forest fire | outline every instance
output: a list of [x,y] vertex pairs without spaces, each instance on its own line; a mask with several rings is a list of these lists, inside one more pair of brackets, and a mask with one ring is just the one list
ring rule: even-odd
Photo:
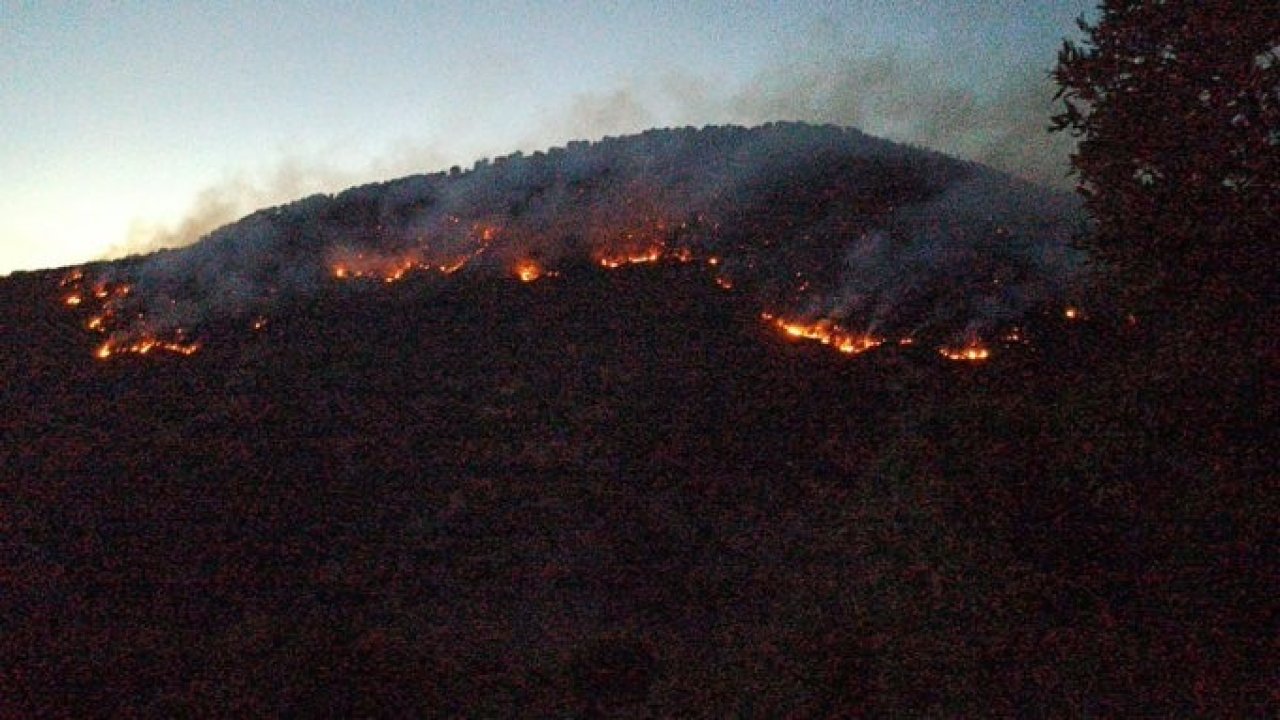
[[514,270],[517,277],[523,282],[527,283],[535,281],[544,275],[544,270],[539,264],[531,260],[522,260],[516,264]]
[[396,257],[370,256],[360,253],[332,265],[330,269],[333,277],[340,280],[357,279],[374,279],[388,284],[401,280],[410,272],[431,270],[431,266],[412,256]]
[[101,360],[110,359],[114,355],[129,354],[145,355],[155,352],[163,352],[187,356],[195,354],[200,348],[200,343],[194,342],[166,341],[151,337],[147,337],[122,344],[118,344],[109,341],[100,345],[94,353],[95,357]]
[[658,262],[663,256],[663,248],[658,245],[653,245],[643,251],[624,254],[610,255],[605,255],[598,258],[599,265],[607,269],[614,269],[631,264],[640,264]]
[[990,350],[975,340],[960,348],[955,348],[943,347],[938,349],[938,352],[947,359],[955,361],[978,362],[987,360],[990,356]]
[[[161,337],[150,331],[140,334],[135,330],[121,328],[115,320],[123,314],[123,304],[133,291],[132,286],[127,283],[100,281],[89,291],[82,287],[85,277],[83,270],[76,269],[60,280],[59,287],[71,288],[72,292],[61,300],[65,306],[79,310],[88,310],[93,313],[82,323],[86,330],[101,334],[110,334],[111,338],[100,344],[91,354],[100,361],[124,354],[145,355],[156,353],[165,353],[189,356],[200,350],[200,343],[187,339],[185,331],[179,328],[170,332],[171,337]],[[145,317],[140,313],[130,315],[145,326]]]
[[[105,360],[127,354],[144,355],[159,353],[189,356],[199,351],[202,344],[188,339],[182,329],[173,330],[166,338],[147,330],[140,334],[119,325],[116,320],[125,308],[120,303],[133,292],[129,284],[100,282],[87,293],[82,288],[84,273],[76,271],[62,280],[60,287],[71,289],[61,300],[69,308],[84,309],[92,300],[97,307],[84,323],[86,330],[110,335],[111,339],[99,345],[93,353],[94,357]],[[418,251],[391,257],[352,252],[329,266],[330,276],[342,280],[366,279],[382,283],[394,283],[415,272],[438,272],[447,275],[457,272],[487,248],[481,244],[472,252],[459,258],[436,264],[428,263]],[[847,355],[857,355],[885,344],[885,339],[866,332],[854,332],[827,318],[810,321],[790,319],[763,312],[761,318],[789,338],[814,341]],[[696,260],[689,248],[670,250],[655,243],[643,251],[597,256],[596,261],[603,268],[614,269],[633,264],[647,264],[667,260],[684,263]],[[992,352],[975,338],[962,347],[939,347],[937,352],[950,361],[979,362],[990,358]],[[559,274],[531,258],[524,258],[512,265],[510,272],[525,284]],[[720,257],[706,256],[705,262],[716,285],[726,290],[734,288],[734,283],[719,271]],[[257,316],[249,323],[251,331],[262,331],[267,325],[266,317]],[[1025,342],[1019,328],[1013,328],[1004,339],[1008,342]],[[915,341],[909,335],[895,341],[898,346],[911,346]],[[1077,318],[1079,310],[1069,307],[1064,314]],[[138,314],[130,316],[141,322],[144,318]]]
[[[330,248],[328,265],[330,275],[337,280],[372,280],[388,284],[398,282],[415,273],[439,272],[445,275],[451,275],[485,252],[499,235],[499,228],[477,222],[462,239],[463,248],[454,247],[449,251],[444,251],[421,238],[414,246],[391,252],[358,251],[344,248]],[[450,215],[450,224],[461,224],[461,219]]]
[[764,312],[761,316],[790,337],[817,341],[824,345],[828,345],[845,354],[859,354],[883,344],[883,340],[869,334],[861,333],[851,333],[826,318],[812,323],[805,323],[787,320]]

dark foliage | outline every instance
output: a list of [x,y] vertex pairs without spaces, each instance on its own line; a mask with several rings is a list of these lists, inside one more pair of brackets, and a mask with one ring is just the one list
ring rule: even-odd
[[1042,342],[981,367],[954,367],[927,349],[891,348],[848,359],[820,347],[789,343],[758,322],[753,301],[715,288],[695,267],[669,265],[604,272],[585,266],[528,286],[512,279],[476,278],[445,289],[412,277],[375,295],[338,286],[279,310],[263,333],[247,334],[241,321],[212,328],[207,349],[189,358],[147,356],[100,364],[59,298],[54,274],[20,274],[0,283],[5,342],[0,346],[4,592],[0,594],[0,717],[188,715],[634,717],[937,715],[1263,716],[1274,701],[1273,575],[1261,549],[1276,502],[1248,479],[1264,458],[1223,457],[1184,445],[1151,411],[1174,399],[1131,395],[1112,356],[1123,342],[1095,323],[1066,324],[1047,313],[1028,327]]
[[1276,227],[1280,226],[1280,13],[1274,2],[1129,0],[1102,2],[1095,24],[1080,23],[1087,36],[1084,45],[1065,43],[1055,74],[1066,107],[1054,124],[1082,138],[1073,160],[1096,230],[1085,239],[1092,256],[1110,265],[1133,312],[1157,336],[1189,331],[1205,341],[1244,343],[1257,349],[1275,330],[1274,298],[1278,296]]

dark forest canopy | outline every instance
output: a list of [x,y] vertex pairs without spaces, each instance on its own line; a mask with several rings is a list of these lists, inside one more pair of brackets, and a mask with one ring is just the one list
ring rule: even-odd
[[1064,44],[1055,73],[1064,107],[1054,125],[1081,138],[1073,163],[1079,174],[1081,192],[1097,228],[1084,239],[1092,255],[1112,272],[1128,303],[1155,332],[1178,334],[1191,329],[1203,340],[1227,338],[1251,345],[1273,331],[1280,220],[1280,6],[1273,2],[1149,1],[1103,2],[1096,22],[1082,24],[1084,42]]

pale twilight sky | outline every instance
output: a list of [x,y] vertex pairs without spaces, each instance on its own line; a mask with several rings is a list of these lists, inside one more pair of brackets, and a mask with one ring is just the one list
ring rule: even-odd
[[975,159],[1064,187],[1066,139],[1043,136],[1051,88],[1045,78],[1063,37],[1075,36],[1074,19],[1093,10],[1090,0],[972,0],[963,3],[899,0],[732,2],[499,2],[442,0],[437,2],[60,2],[0,0],[0,271],[54,267],[187,240],[251,210],[319,191],[471,163],[478,158],[672,125],[753,124],[778,119],[834,122]]

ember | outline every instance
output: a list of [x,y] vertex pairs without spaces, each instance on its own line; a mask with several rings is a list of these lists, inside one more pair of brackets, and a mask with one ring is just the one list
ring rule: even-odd
[[824,345],[828,345],[845,354],[859,354],[883,344],[883,340],[866,333],[851,333],[826,318],[813,323],[791,322],[764,312],[762,318],[770,322],[790,337],[815,340]]
[[146,355],[154,351],[190,356],[200,349],[200,344],[196,342],[187,343],[174,341],[164,341],[154,338],[146,338],[123,344],[116,344],[112,342],[103,343],[93,354],[99,359],[105,360],[120,354],[133,354]]
[[939,348],[939,353],[948,359],[958,361],[977,362],[987,360],[990,356],[990,352],[987,348],[976,341],[971,341],[970,343],[961,348]]
[[168,337],[161,337],[149,331],[140,334],[135,330],[122,329],[115,320],[123,314],[129,316],[145,327],[146,318],[142,313],[133,311],[126,313],[124,304],[132,292],[132,287],[124,283],[100,281],[89,292],[81,286],[86,277],[82,270],[74,270],[60,281],[60,287],[69,287],[74,291],[63,299],[63,304],[69,307],[92,310],[94,314],[84,321],[84,329],[94,332],[111,335],[111,339],[99,345],[93,352],[94,357],[103,360],[123,354],[147,355],[155,351],[190,356],[199,350],[200,343],[188,340],[184,331],[179,328],[170,332]]
[[629,264],[653,263],[663,258],[663,247],[654,245],[643,251],[634,253],[602,256],[597,260],[603,268],[614,269]]
[[521,260],[515,267],[515,273],[522,282],[532,282],[543,276],[544,272],[541,266],[537,263],[531,260]]

